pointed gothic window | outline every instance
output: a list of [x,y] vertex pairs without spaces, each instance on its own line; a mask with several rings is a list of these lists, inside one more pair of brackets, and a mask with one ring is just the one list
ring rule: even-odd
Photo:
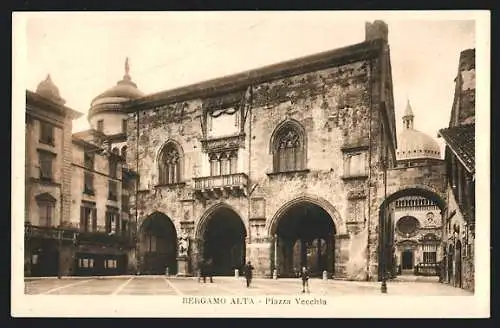
[[173,143],[168,143],[163,149],[160,156],[159,167],[159,184],[164,185],[179,183],[181,179],[181,153],[178,147]]
[[275,135],[273,154],[274,172],[284,172],[301,170],[305,168],[305,144],[303,135],[299,129],[291,125],[285,125]]

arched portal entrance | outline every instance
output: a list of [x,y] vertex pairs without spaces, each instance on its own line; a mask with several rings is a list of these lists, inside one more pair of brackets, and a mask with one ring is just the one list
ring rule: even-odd
[[177,263],[176,259],[177,247],[177,236],[174,224],[168,216],[159,212],[154,212],[145,219],[142,224],[140,230],[140,247],[143,258],[141,272],[143,274],[165,274],[167,267],[171,275],[177,273]]
[[245,240],[247,235],[245,226],[239,215],[233,210],[226,206],[219,206],[211,212],[202,222],[199,233],[202,241],[201,254],[201,260],[205,262],[212,262],[211,269],[213,275],[220,276],[233,275],[235,269],[241,269],[245,263],[246,253],[246,247]]
[[447,279],[448,283],[451,283],[453,278],[453,267],[454,257],[454,249],[453,245],[450,244],[447,256]]
[[336,227],[330,215],[320,206],[310,202],[305,201],[296,203],[291,206],[281,214],[271,232],[275,237],[273,267],[276,268],[280,277],[296,277],[300,271],[301,266],[305,266],[309,269],[311,276],[321,276],[324,270],[333,275],[334,269],[334,255]]
[[[381,204],[379,210],[379,245],[378,250],[379,254],[378,259],[378,280],[381,281],[384,274],[386,278],[394,277],[396,273],[403,270],[402,266],[408,267],[409,258],[409,254],[404,253],[405,249],[401,248],[398,249],[398,245],[417,237],[421,232],[427,229],[439,229],[441,223],[436,216],[434,212],[438,214],[443,212],[445,207],[445,202],[441,196],[435,192],[425,187],[412,187],[410,188],[402,189],[388,196]],[[438,267],[439,260],[436,256],[438,246],[440,241],[436,239],[433,243],[426,246],[419,243],[417,248],[418,252],[413,252],[413,264],[417,270],[420,268],[434,268],[434,272],[439,272]],[[426,217],[420,221],[407,213],[419,213],[425,211],[423,217]],[[399,254],[399,260],[398,262],[392,254]],[[397,212],[406,214],[400,216]]]

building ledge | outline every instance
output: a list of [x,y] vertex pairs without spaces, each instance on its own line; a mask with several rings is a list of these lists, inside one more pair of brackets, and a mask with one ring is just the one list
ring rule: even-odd
[[310,169],[303,169],[299,170],[284,171],[278,172],[270,172],[266,173],[269,177],[282,176],[287,176],[304,175],[308,174],[310,171]]
[[368,175],[366,174],[362,174],[364,175],[359,175],[345,176],[341,176],[341,179],[345,181],[356,180],[364,180],[368,179]]
[[61,183],[55,182],[55,181],[51,179],[37,178],[33,178],[33,177],[28,180],[33,183],[37,183],[43,185],[53,186],[60,187],[61,185]]
[[177,183],[163,184],[158,184],[154,186],[155,189],[160,188],[168,188],[172,189],[185,187],[186,186],[186,182],[175,182]]

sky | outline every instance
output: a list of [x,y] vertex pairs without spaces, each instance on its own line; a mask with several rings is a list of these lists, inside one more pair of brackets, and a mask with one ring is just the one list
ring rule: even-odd
[[[26,88],[34,91],[39,83],[49,74],[69,107],[86,114],[93,98],[115,84],[123,77],[125,57],[129,57],[130,75],[141,91],[149,94],[251,69],[364,41],[365,21],[382,19],[388,24],[397,130],[401,132],[402,124],[401,116],[409,98],[415,117],[414,127],[436,139],[443,146],[442,140],[437,138],[437,130],[448,126],[460,51],[475,47],[475,22],[471,20],[446,19],[442,17],[392,15],[385,17],[381,14],[359,15],[321,11],[317,12],[180,12],[158,13],[47,13],[32,14],[26,21]],[[72,123],[74,132],[89,128],[86,115]]]

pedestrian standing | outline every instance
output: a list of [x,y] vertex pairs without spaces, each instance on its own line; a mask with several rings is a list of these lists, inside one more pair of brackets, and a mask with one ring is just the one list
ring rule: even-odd
[[213,283],[213,260],[210,258],[207,262],[207,266],[206,270],[210,280],[210,283]]
[[245,277],[246,281],[246,285],[248,289],[250,286],[253,274],[253,271],[254,267],[252,266],[250,261],[248,261],[244,268]]
[[306,289],[309,294],[309,282],[308,284],[309,277],[309,273],[306,267],[304,266],[303,266],[300,274],[302,282],[302,293],[305,293]]
[[198,264],[198,282],[201,282],[202,279],[205,280],[204,277],[205,276],[204,269],[204,262],[202,259]]

